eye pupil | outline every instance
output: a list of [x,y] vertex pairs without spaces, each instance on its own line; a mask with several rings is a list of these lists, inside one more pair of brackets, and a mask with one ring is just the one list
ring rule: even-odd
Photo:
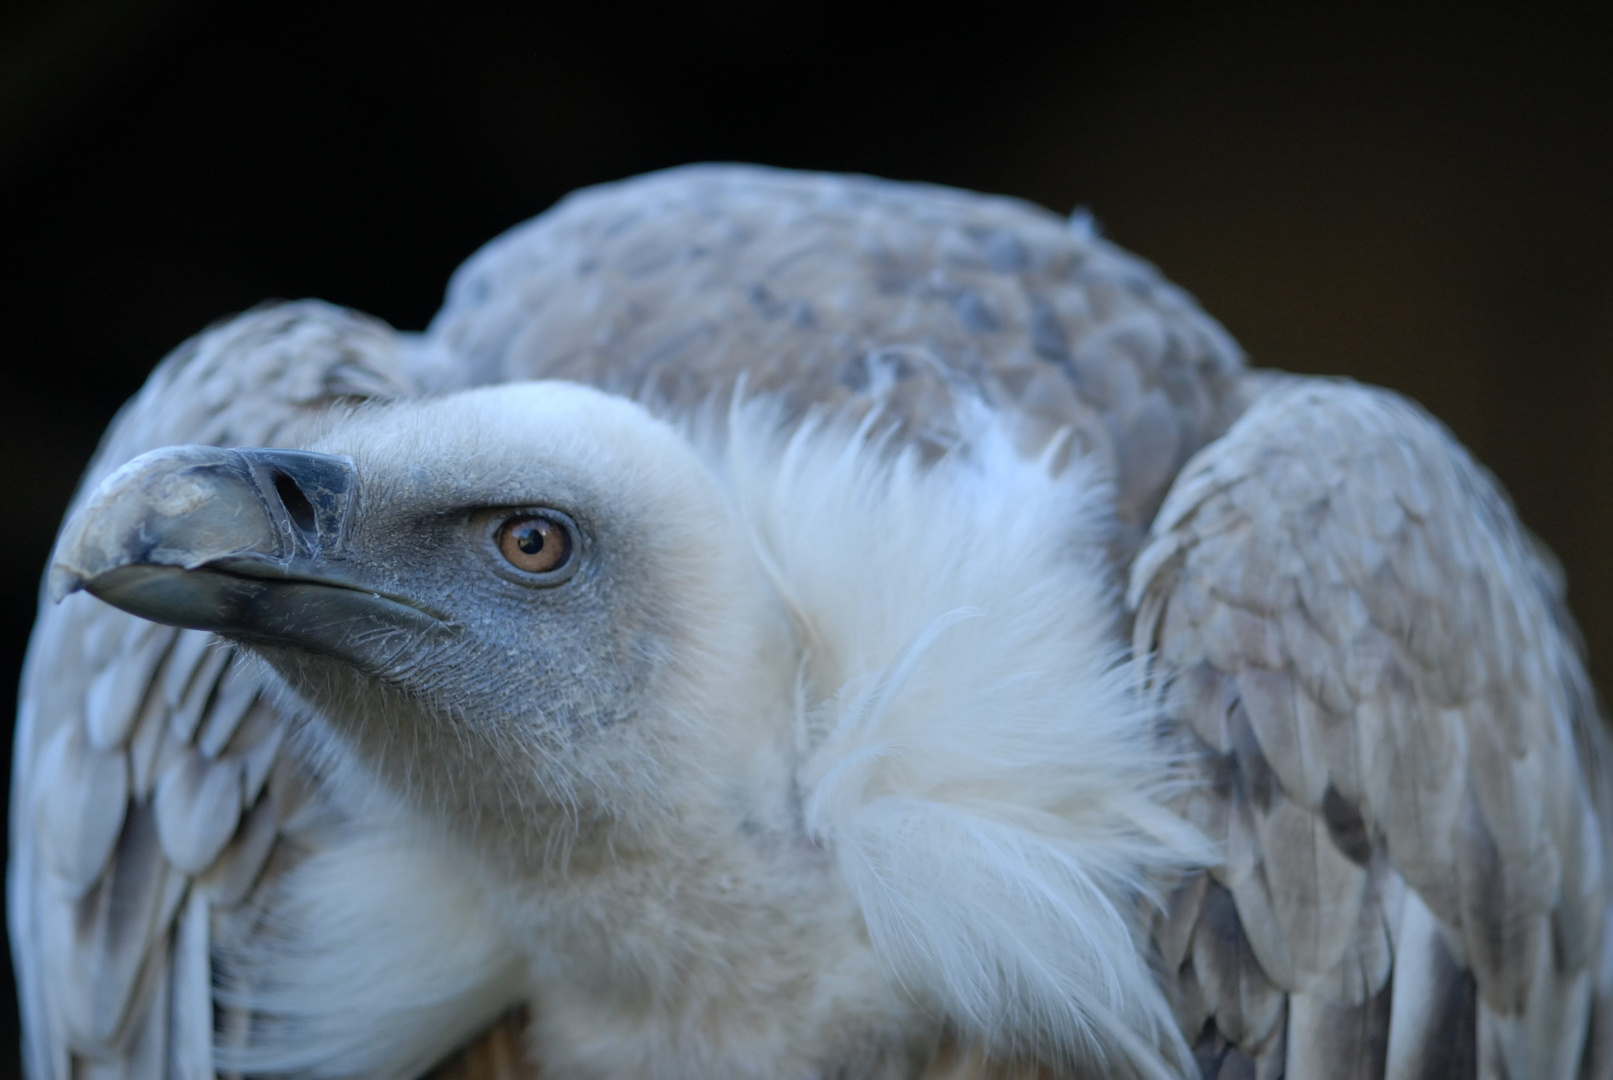
[[535,528],[523,526],[516,534],[516,543],[522,552],[531,555],[537,554],[544,547],[545,539],[542,532]]
[[560,522],[548,516],[533,514],[510,519],[500,527],[496,539],[501,554],[513,566],[528,573],[548,573],[563,567],[570,557],[570,535]]

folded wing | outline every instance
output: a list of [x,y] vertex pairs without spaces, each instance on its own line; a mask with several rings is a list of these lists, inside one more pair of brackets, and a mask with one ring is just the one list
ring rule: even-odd
[[1603,918],[1608,904],[1605,740],[1555,572],[1489,477],[1435,421],[1396,395],[1340,382],[1282,380],[1181,473],[1130,576],[1137,652],[1152,656],[1151,684],[1172,720],[1200,746],[1200,768],[1183,802],[1189,816],[1223,846],[1224,865],[1183,883],[1156,935],[1177,986],[1179,1019],[1197,1046],[1205,1076],[1549,1078],[1607,1074],[1608,1009],[1613,982]]
[[[215,1025],[227,1036],[232,1019],[213,1016],[212,912],[241,906],[288,860],[286,840],[309,817],[314,790],[283,752],[288,719],[267,694],[264,677],[237,650],[205,633],[158,626],[76,593],[59,604],[43,603],[25,670],[18,721],[8,901],[22,999],[28,1073],[39,1080],[100,1076],[212,1078]],[[83,481],[81,495],[133,455],[176,443],[277,446],[333,405],[408,392],[409,383],[387,326],[323,304],[299,303],[260,309],[196,337],[168,357],[115,420]]]

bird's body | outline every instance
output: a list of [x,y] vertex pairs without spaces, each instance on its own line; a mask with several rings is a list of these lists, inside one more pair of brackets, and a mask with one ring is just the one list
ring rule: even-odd
[[114,425],[68,518],[24,678],[8,896],[33,1076],[482,1075],[737,1077],[1070,1075],[1607,1076],[1613,988],[1603,738],[1556,581],[1490,481],[1434,422],[1378,390],[1247,372],[1226,334],[1155,273],[1092,235],[1019,203],[872,181],[705,167],[587,192],[489,246],[458,273],[433,328],[415,337],[315,303],[264,308],[208,332],[165,362]]

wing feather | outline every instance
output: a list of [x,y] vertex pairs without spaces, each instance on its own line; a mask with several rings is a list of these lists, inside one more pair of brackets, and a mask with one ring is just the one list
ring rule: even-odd
[[[176,1080],[214,1080],[213,1045],[214,1036],[210,952],[210,898],[199,882],[192,888],[180,917],[174,946],[171,977],[169,1062],[166,1075]],[[272,814],[265,809],[262,820],[273,823]],[[222,901],[238,902],[239,897]]]
[[58,781],[41,789],[34,811],[38,827],[59,840],[43,854],[65,895],[79,897],[92,888],[102,874],[123,829],[128,800],[128,768],[121,754],[94,748],[82,726],[74,724],[60,728],[45,747],[38,766],[41,774]]
[[[1182,886],[1155,934],[1164,959],[1172,964],[1202,1056],[1259,1058],[1271,1037],[1235,988],[1256,984],[1230,956],[1255,964],[1282,1005],[1287,1077],[1574,1076],[1606,1010],[1607,819],[1604,739],[1554,573],[1490,479],[1436,422],[1392,394],[1338,382],[1287,380],[1274,383],[1227,433],[1190,462],[1167,497],[1131,575],[1136,642],[1166,715],[1201,744],[1203,763],[1183,810],[1224,845],[1208,886]],[[1182,953],[1182,923],[1194,923],[1191,954]]]

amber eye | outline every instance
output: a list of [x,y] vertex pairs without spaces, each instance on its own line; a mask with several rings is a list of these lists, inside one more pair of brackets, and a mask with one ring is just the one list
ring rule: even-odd
[[500,552],[511,565],[525,572],[539,574],[552,572],[565,565],[571,554],[571,541],[568,531],[558,520],[542,515],[528,515],[511,519],[501,526],[496,537]]

